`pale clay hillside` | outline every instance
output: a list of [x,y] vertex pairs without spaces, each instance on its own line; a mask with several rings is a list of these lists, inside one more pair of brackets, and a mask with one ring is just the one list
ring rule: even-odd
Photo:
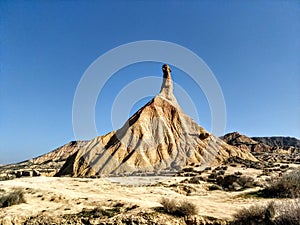
[[124,125],[121,129],[112,132],[104,136],[98,137],[88,143],[69,158],[57,175],[59,176],[66,175],[76,176],[107,175],[111,174],[116,175],[120,175],[124,174],[129,175],[135,172],[157,174],[164,172],[174,172],[181,168],[190,164],[216,165],[233,156],[237,156],[245,159],[256,160],[250,153],[229,145],[208,132],[182,111],[173,93],[173,87],[170,67],[166,65],[163,68],[163,82],[160,93],[134,114]]

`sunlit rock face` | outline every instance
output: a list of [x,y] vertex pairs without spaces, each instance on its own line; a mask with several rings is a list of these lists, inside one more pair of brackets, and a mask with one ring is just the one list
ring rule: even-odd
[[113,131],[103,136],[97,137],[89,142],[83,147],[68,158],[66,162],[57,175],[85,176],[100,175],[129,175],[138,173],[149,174],[157,174],[167,172],[173,172],[190,164],[208,165],[217,164],[233,156],[238,156],[245,159],[256,160],[249,152],[229,145],[213,135],[200,126],[191,118],[183,112],[176,99],[173,93],[173,84],[170,67],[166,64],[162,66],[163,74],[163,80],[160,93],[156,96],[140,109],[130,118],[126,122],[119,130]]

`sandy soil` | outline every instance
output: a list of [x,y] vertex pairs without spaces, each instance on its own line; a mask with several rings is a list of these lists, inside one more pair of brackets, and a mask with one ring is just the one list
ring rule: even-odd
[[[107,178],[92,179],[84,178],[68,178],[46,177],[32,177],[30,178],[23,178],[5,181],[0,182],[0,189],[5,190],[6,193],[14,188],[23,188],[25,191],[25,197],[27,202],[22,204],[0,209],[0,217],[3,221],[6,217],[15,218],[24,218],[36,215],[42,212],[47,214],[54,215],[75,213],[79,212],[84,208],[92,208],[105,205],[111,202],[125,202],[138,205],[140,210],[161,206],[159,202],[162,197],[166,197],[176,199],[186,199],[194,203],[198,206],[200,215],[210,216],[222,219],[227,219],[240,208],[253,204],[262,203],[268,200],[259,200],[252,198],[245,198],[243,194],[257,189],[250,189],[240,192],[207,191],[207,183],[192,185],[197,190],[191,197],[180,193],[179,186],[170,187],[170,184],[175,184],[186,178],[180,177],[153,177]],[[151,183],[154,181],[160,181],[160,183],[155,185],[144,185],[147,183]]]

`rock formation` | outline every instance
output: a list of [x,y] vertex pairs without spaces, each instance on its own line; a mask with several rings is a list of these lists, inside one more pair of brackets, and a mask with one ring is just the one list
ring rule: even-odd
[[68,143],[48,153],[29,160],[30,163],[35,164],[43,164],[49,162],[63,162],[71,155],[78,150],[88,142],[86,141],[72,141]]
[[270,146],[264,144],[256,141],[248,137],[237,132],[232,132],[234,133],[229,133],[225,135],[222,137],[220,138],[223,140],[228,144],[235,146],[239,148],[247,151],[252,152],[270,151]]
[[67,158],[71,155],[78,151],[81,147],[87,143],[87,141],[72,141],[50,152],[34,158],[29,160],[24,161],[19,163],[0,166],[0,176],[4,174],[4,175],[8,174],[15,175],[18,177],[27,176],[34,176],[39,175],[52,176],[57,173],[64,164]]
[[167,65],[163,65],[163,81],[160,93],[134,114],[120,129],[94,139],[90,141],[84,146],[69,157],[57,175],[58,176],[68,175],[75,176],[110,175],[127,175],[140,173],[149,174],[155,174],[174,171],[190,164],[208,165],[215,164],[225,160],[229,157],[236,156],[247,159],[256,160],[249,152],[240,149],[229,145],[220,139],[208,132],[182,111],[173,93],[173,87],[170,67]]
[[287,153],[292,153],[296,152],[299,153],[300,151],[300,140],[297,139],[292,137],[248,137],[237,132],[232,132],[220,137],[223,140],[228,144],[238,147],[241,149],[247,150],[251,152],[278,152],[287,151]]
[[293,147],[296,148],[300,149],[300,140],[297,139],[293,137],[285,137],[280,136],[276,137],[252,137],[252,139],[258,142],[268,145],[273,148],[277,148],[276,147],[285,149]]

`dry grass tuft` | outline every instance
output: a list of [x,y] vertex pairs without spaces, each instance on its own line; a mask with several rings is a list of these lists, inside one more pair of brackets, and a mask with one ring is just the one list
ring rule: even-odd
[[11,192],[5,195],[0,196],[0,208],[8,207],[14,205],[24,203],[26,202],[24,197],[24,193],[23,190],[19,189],[16,189]]
[[262,191],[263,196],[267,197],[284,198],[289,198],[300,197],[300,169],[298,169],[286,174],[284,174],[281,178],[272,180],[270,185],[263,190]]
[[280,208],[283,209],[283,213],[282,211],[278,217],[277,217],[275,221],[275,225],[299,225],[300,217],[300,199],[298,199],[293,201],[292,201],[288,204],[284,204],[284,203],[279,205]]
[[271,221],[273,216],[274,216],[274,205],[275,204],[271,203],[269,205],[265,206],[258,205],[252,206],[248,208],[244,208],[237,212],[234,216],[234,221],[230,224],[235,225],[256,225],[261,224],[259,225],[269,224],[269,221]]
[[234,215],[234,219],[231,223],[231,225],[299,225],[300,217],[300,199],[296,199],[286,202],[275,202],[277,203],[272,202],[265,206],[261,206],[257,205],[249,208],[240,210]]
[[186,200],[181,201],[177,201],[172,199],[162,198],[160,202],[163,206],[164,211],[169,214],[177,216],[186,216],[193,215],[197,214],[198,211],[196,205]]

